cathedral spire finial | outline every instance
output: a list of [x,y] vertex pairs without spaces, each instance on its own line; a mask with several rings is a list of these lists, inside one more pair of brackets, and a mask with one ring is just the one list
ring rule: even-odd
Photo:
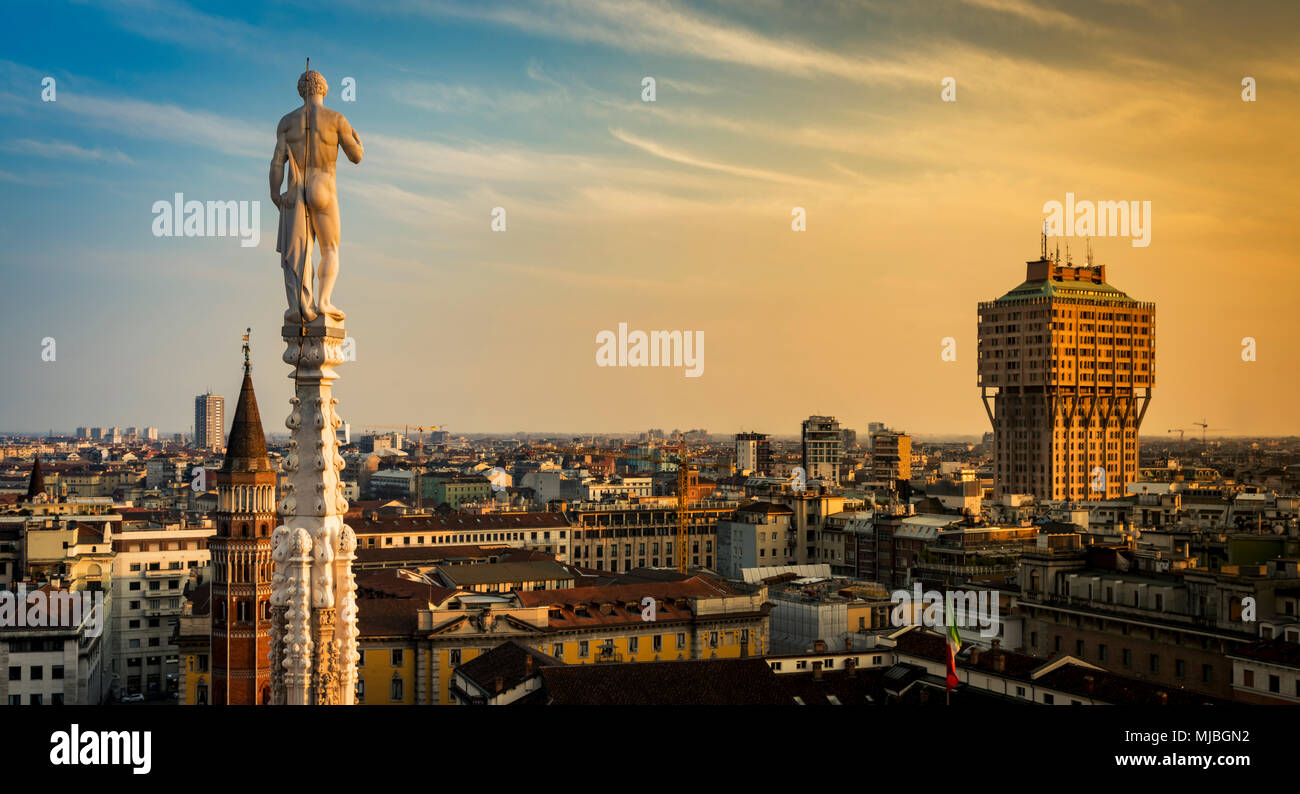
[[247,328],[242,337],[243,346],[242,347],[244,358],[244,364],[245,374],[249,373],[251,369],[250,358],[250,343],[251,327]]

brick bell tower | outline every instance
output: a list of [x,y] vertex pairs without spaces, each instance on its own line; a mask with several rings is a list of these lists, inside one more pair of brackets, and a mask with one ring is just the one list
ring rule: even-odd
[[216,476],[217,496],[216,535],[209,540],[213,576],[211,596],[212,705],[248,705],[269,704],[271,694],[271,624],[270,601],[273,568],[271,534],[276,524],[276,474],[271,467],[250,374],[248,334],[244,335],[244,375],[223,466]]

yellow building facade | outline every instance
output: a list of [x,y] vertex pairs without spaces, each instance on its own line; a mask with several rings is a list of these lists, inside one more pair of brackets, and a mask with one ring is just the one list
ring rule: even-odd
[[[571,664],[666,661],[684,659],[735,658],[766,655],[769,649],[767,588],[739,594],[701,577],[679,582],[538,591],[491,597],[439,588],[428,606],[410,604],[409,630],[403,631],[391,599],[366,599],[359,604],[363,664],[358,668],[364,694],[359,702],[376,705],[451,705],[450,684],[455,668],[511,639]],[[367,606],[376,607],[375,624],[367,625]],[[643,604],[646,598],[655,600],[653,612]]]

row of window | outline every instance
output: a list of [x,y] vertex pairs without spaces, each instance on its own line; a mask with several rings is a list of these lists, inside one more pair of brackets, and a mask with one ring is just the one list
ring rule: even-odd
[[[63,693],[53,693],[51,696],[51,705],[64,705],[64,697]],[[29,705],[43,705],[43,696],[40,694],[30,694],[29,699]],[[22,705],[22,695],[13,694],[8,697],[8,705]]]
[[[44,665],[33,665],[28,668],[29,674],[27,680],[35,681],[45,679],[45,669]],[[13,681],[23,681],[23,666],[10,666],[8,669],[8,680]],[[50,678],[53,680],[62,680],[64,677],[64,665],[50,665]]]
[[[520,541],[525,540],[523,532],[485,532],[450,535],[428,535],[429,542],[434,545],[450,545],[470,543]],[[413,535],[402,536],[402,545],[425,545],[425,535]],[[364,539],[366,548],[375,548],[377,539],[372,536]],[[393,546],[395,536],[383,536],[383,546]],[[542,531],[542,541],[550,541],[551,531]],[[534,531],[530,533],[529,541],[539,541],[538,532]],[[566,537],[567,530],[560,530],[556,533],[561,540]],[[411,544],[414,537],[415,543]]]

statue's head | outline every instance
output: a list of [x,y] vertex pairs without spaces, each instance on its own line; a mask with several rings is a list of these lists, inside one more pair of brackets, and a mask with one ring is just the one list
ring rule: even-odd
[[328,85],[324,77],[317,70],[307,70],[300,76],[297,88],[299,94],[305,101],[313,96],[325,97],[328,91]]

